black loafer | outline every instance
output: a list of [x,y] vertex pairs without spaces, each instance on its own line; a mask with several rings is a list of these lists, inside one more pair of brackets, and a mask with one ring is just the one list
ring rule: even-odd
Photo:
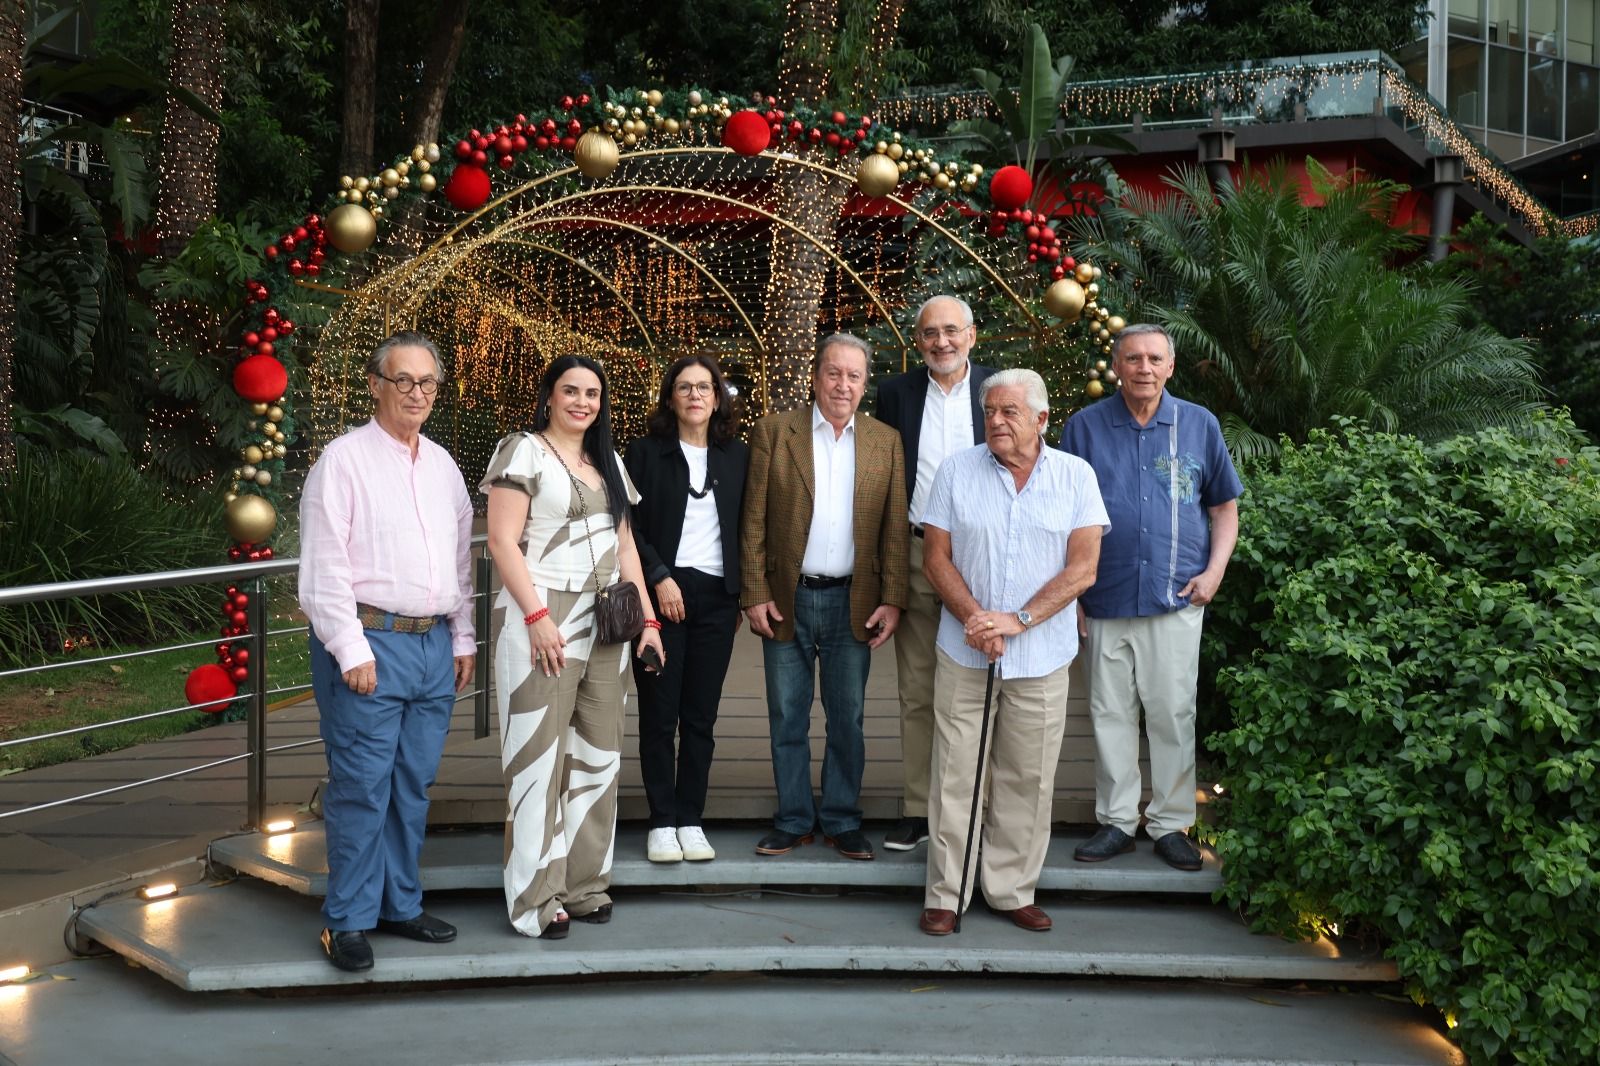
[[348,972],[360,972],[370,970],[374,964],[374,955],[363,931],[336,931],[325,928],[321,934],[321,944],[328,959],[336,968]]
[[379,919],[377,925],[378,930],[425,943],[446,943],[454,940],[457,935],[456,927],[423,912],[411,919],[402,921]]
[[855,860],[868,861],[873,860],[875,856],[871,843],[860,829],[852,829],[824,839],[844,857]]
[[582,914],[570,914],[571,920],[592,924],[606,924],[612,919],[613,904],[608,902],[592,911]]
[[905,817],[885,836],[884,847],[889,850],[902,851],[910,851],[929,839],[929,831],[928,820],[924,817]]
[[767,855],[781,855],[792,851],[795,847],[812,843],[814,838],[813,833],[795,834],[775,829],[763,837],[757,844],[755,849],[758,854]]
[[1198,849],[1184,832],[1172,832],[1164,835],[1157,840],[1154,848],[1156,855],[1169,865],[1181,871],[1191,872],[1200,870],[1203,865],[1203,857]]
[[1135,850],[1134,838],[1113,826],[1102,826],[1096,834],[1087,841],[1074,849],[1074,860],[1082,862],[1097,862],[1104,861]]

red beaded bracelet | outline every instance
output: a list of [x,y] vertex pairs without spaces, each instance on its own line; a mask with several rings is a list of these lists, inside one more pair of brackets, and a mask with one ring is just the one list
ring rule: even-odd
[[548,606],[525,615],[524,620],[525,625],[532,625],[549,616],[550,612]]
[[644,620],[643,624],[644,626],[658,631],[662,629],[662,623],[657,619],[651,618]]

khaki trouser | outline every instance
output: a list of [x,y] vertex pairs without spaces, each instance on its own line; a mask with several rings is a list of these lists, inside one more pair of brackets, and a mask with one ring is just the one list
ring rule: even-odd
[[988,905],[1005,911],[1031,905],[1049,843],[1055,772],[1065,724],[1069,665],[1040,678],[1012,679],[996,677],[978,814],[981,847],[974,848],[973,865],[968,872],[968,896],[957,905],[973,798],[987,671],[960,666],[943,651],[937,651],[929,854],[924,907],[965,911],[978,873]]
[[1140,705],[1149,743],[1151,798],[1145,812],[1148,834],[1152,839],[1191,828],[1195,818],[1195,738],[1196,684],[1204,608],[1193,606],[1161,616],[1089,620],[1083,651],[1097,755],[1096,784],[1096,821],[1132,835],[1138,826],[1142,785],[1139,764]]
[[904,781],[903,816],[910,817],[927,817],[934,727],[934,681],[936,665],[934,652],[942,607],[932,587],[923,574],[924,540],[913,535],[910,539],[909,603],[902,614],[894,636],[900,716],[900,731]]

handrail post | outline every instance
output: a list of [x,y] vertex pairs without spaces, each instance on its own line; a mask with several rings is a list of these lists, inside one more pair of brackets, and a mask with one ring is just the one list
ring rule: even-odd
[[476,656],[474,704],[474,736],[479,740],[490,734],[490,715],[489,692],[491,661],[490,650],[491,588],[492,562],[486,552],[478,556],[474,589],[477,595],[475,602]]
[[251,578],[251,590],[248,614],[253,649],[255,684],[249,699],[247,715],[247,742],[248,752],[247,769],[246,826],[259,831],[263,825],[266,779],[267,659],[268,614],[266,583],[262,576]]

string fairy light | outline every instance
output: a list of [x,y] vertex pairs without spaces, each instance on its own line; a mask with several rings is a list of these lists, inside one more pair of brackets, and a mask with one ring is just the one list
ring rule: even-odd
[[[19,0],[12,0],[11,9],[0,22],[0,97],[4,101],[4,116],[10,130],[18,129],[17,109],[22,99],[22,60],[26,38],[25,30],[27,5]],[[16,469],[17,457],[13,428],[13,410],[14,400],[12,362],[16,354],[16,315],[10,312],[0,323],[0,476]],[[23,225],[18,195],[9,195],[0,204],[0,307],[14,310],[16,303],[15,263],[18,240]],[[18,137],[10,136],[4,140],[3,154],[5,173],[15,175],[17,171]]]

